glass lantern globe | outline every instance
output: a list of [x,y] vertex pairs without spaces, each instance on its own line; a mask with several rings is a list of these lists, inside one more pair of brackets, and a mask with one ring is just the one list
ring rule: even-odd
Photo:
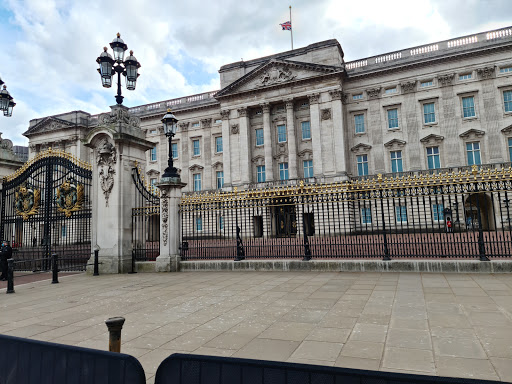
[[111,48],[113,49],[114,55],[114,60],[120,63],[122,62],[124,58],[124,54],[127,49],[127,46],[121,38],[119,33],[117,33],[117,37],[110,43]]
[[177,130],[177,124],[178,120],[176,118],[172,113],[170,109],[168,109],[166,114],[162,119],[163,126],[164,132],[166,136],[174,136]]

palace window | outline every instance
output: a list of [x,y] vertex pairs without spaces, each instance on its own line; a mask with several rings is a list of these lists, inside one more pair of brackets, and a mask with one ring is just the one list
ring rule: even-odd
[[264,145],[264,134],[263,129],[257,129],[255,130],[256,138],[256,146],[259,146]]
[[286,125],[279,125],[277,126],[278,134],[278,141],[279,143],[284,142],[286,142],[287,139],[286,134]]
[[193,174],[194,187],[194,191],[201,191],[201,174]]
[[357,159],[357,164],[358,176],[364,176],[368,175],[368,158],[366,154],[364,155],[358,155],[356,159]]
[[372,223],[372,219],[371,208],[369,207],[364,207],[362,208],[361,209],[361,220],[362,224],[370,224]]
[[426,124],[435,123],[436,119],[435,114],[435,103],[425,103],[427,104],[423,104],[423,108],[424,122]]
[[219,229],[222,230],[224,229],[224,218],[223,216],[219,216]]
[[301,122],[302,138],[303,140],[310,139],[311,139],[311,135],[310,122],[308,121],[303,121],[305,122]]
[[304,178],[309,178],[313,177],[313,161],[311,160],[307,160],[303,161],[304,174]]
[[443,204],[434,204],[432,205],[433,219],[435,221],[443,221],[444,219],[444,215],[443,210],[444,212],[444,208]]
[[222,137],[216,137],[215,139],[216,153],[222,153],[223,151],[223,144]]
[[464,97],[462,98],[463,112],[463,116],[464,118],[475,117],[476,115],[475,110],[474,99],[473,95],[468,97]]
[[429,81],[424,81],[420,83],[420,87],[429,87],[434,85],[433,82],[433,80],[427,80]]
[[155,187],[156,181],[157,183],[157,178],[151,178],[150,181],[150,185],[153,187]]
[[358,114],[354,116],[355,129],[355,133],[364,133],[365,131],[364,114]]
[[62,225],[61,230],[61,237],[64,238],[67,236],[67,227],[64,223],[64,225]]
[[198,140],[193,140],[193,155],[195,156],[199,156],[200,154],[200,141]]
[[468,164],[469,165],[479,165],[481,164],[480,143],[478,142],[472,142],[470,143],[466,143],[467,158]]
[[288,167],[288,163],[286,162],[282,163],[279,163],[279,168],[280,180],[288,180],[289,178]]
[[394,173],[399,172],[403,172],[402,159],[402,151],[392,151],[391,154],[391,164],[392,172]]
[[509,156],[509,160],[512,161],[512,138],[509,138],[508,141]]
[[396,206],[395,209],[396,222],[407,222],[407,210],[405,205],[399,205],[401,206]]
[[472,74],[470,73],[467,74],[459,75],[459,81],[464,80],[470,79],[472,78]]
[[222,119],[216,119],[215,122],[215,124],[219,124],[222,123]]
[[202,217],[196,217],[196,231],[202,231]]
[[398,109],[394,108],[396,109],[390,109],[387,111],[388,121],[388,128],[391,129],[397,128],[399,127],[398,116]]
[[200,125],[200,123],[199,122],[195,122],[190,125],[193,127],[199,127]]
[[392,88],[389,88],[385,90],[385,94],[389,94],[396,93],[397,91],[396,87]]
[[440,162],[439,147],[435,146],[436,147],[427,147],[427,161],[428,169],[436,169],[440,168]]
[[505,112],[512,112],[512,90],[508,90],[503,93],[504,99],[504,104]]
[[178,144],[176,143],[172,143],[171,146],[172,157],[173,159],[177,159],[178,157]]
[[353,98],[353,100],[358,100],[363,99],[363,94],[361,93],[359,94],[357,94],[352,96]]
[[157,161],[157,151],[156,147],[155,147],[151,149],[150,156],[150,161]]
[[224,184],[224,176],[223,171],[217,171],[216,174],[217,185],[217,189],[219,189],[223,188]]
[[265,169],[265,165],[259,165],[261,166],[257,166],[257,182],[265,182],[266,180]]
[[502,67],[504,68],[500,68],[500,73],[505,73],[512,72],[512,67]]

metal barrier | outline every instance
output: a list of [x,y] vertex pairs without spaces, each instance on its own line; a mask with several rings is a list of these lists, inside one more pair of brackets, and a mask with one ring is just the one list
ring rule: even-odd
[[41,384],[48,383],[61,383],[130,384],[142,384],[146,383],[144,370],[137,359],[128,355],[91,349],[26,339],[4,335],[0,335],[0,383],[4,384],[33,383]]
[[386,384],[409,383],[413,384],[428,383],[476,384],[497,383],[496,381],[479,380],[418,375],[363,370],[279,362],[219,357],[179,354],[173,354],[164,360],[157,369],[155,384],[179,383],[184,384],[200,384],[204,383],[213,384],[264,384],[268,383],[277,384],[310,384],[314,383],[331,384],[378,384]]

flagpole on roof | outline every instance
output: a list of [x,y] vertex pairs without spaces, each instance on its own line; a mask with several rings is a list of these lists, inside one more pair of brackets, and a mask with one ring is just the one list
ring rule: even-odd
[[[291,35],[291,48],[293,51],[293,28],[291,27],[290,29]],[[290,4],[289,8],[290,14],[290,27],[291,25],[292,27],[292,22],[291,9],[292,8]]]

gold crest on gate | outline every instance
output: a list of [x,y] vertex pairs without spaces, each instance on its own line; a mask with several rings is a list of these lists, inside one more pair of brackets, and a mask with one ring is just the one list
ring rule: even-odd
[[73,179],[68,179],[63,182],[61,186],[57,188],[56,200],[57,206],[57,211],[65,214],[66,218],[71,217],[72,213],[80,210],[82,207],[84,199],[84,185],[76,183]]
[[27,220],[29,216],[37,214],[39,210],[40,200],[40,190],[34,189],[29,183],[23,183],[18,189],[15,193],[15,210],[17,215],[22,216],[23,220]]

